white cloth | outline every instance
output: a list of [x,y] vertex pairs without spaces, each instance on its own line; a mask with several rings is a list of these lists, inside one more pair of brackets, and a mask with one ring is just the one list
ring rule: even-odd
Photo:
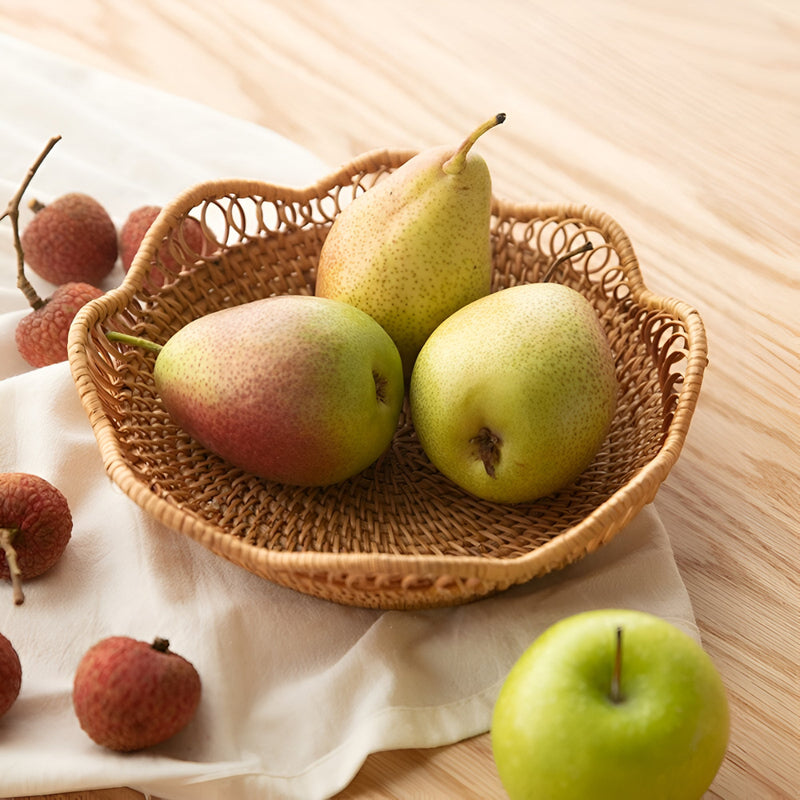
[[[92,432],[65,363],[32,370],[16,353],[13,329],[28,307],[15,285],[15,260],[8,220],[0,226],[0,471],[28,471],[48,479],[65,493],[74,515],[74,535],[61,561],[47,574],[26,583],[26,604],[13,606],[10,584],[0,584],[0,630],[16,646],[23,668],[22,691],[15,705],[0,721],[0,796],[15,796],[126,785],[168,800],[249,800],[253,798],[325,798],[347,785],[369,752],[386,749],[437,746],[487,731],[496,694],[512,663],[545,626],[569,614],[600,607],[630,607],[658,613],[697,638],[691,606],[674,561],[668,537],[653,507],[648,507],[611,543],[570,568],[482,601],[450,609],[393,613],[343,607],[282,588],[231,564],[148,517],[106,477]],[[305,185],[327,171],[316,158],[268,130],[224,116],[203,107],[68,63],[8,38],[0,37],[0,71],[14,78],[3,83],[3,116],[0,122],[0,202],[4,205],[51,134],[63,134],[25,196],[47,200],[71,190],[86,191],[105,204],[119,226],[131,208],[146,202],[162,203],[200,180],[237,176]],[[94,745],[81,730],[71,708],[71,682],[80,657],[96,640],[111,635],[169,639],[173,649],[194,663],[203,680],[202,704],[189,727],[165,744],[137,754],[118,755]],[[119,266],[108,285],[122,279]]]

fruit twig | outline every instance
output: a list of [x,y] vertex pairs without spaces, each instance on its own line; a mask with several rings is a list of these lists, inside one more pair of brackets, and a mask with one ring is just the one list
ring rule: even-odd
[[46,301],[41,298],[27,279],[24,273],[24,256],[21,244],[19,230],[19,208],[23,195],[38,169],[55,144],[62,138],[59,134],[51,138],[43,150],[29,169],[22,183],[7,205],[6,209],[0,216],[0,220],[8,216],[12,225],[14,244],[17,257],[17,286],[23,292],[31,307],[35,310],[42,307]]
[[553,276],[560,265],[566,261],[578,255],[593,250],[592,242],[588,241],[579,247],[563,255],[557,259],[553,263],[545,273],[541,280],[544,283],[548,282]]
[[21,605],[24,601],[24,594],[22,588],[21,571],[18,564],[16,551],[12,545],[12,541],[17,532],[14,528],[0,528],[0,547],[4,552],[8,566],[13,590],[13,597],[15,605]]

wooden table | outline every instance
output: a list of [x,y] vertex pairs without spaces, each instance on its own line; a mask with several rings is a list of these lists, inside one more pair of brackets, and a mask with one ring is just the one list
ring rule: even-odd
[[[455,0],[386,2],[195,2],[168,0],[132,4],[91,0],[29,4],[0,0],[0,30],[96,67],[185,96],[272,128],[336,165],[363,151],[382,146],[420,147],[456,141],[486,117],[501,110],[509,114],[505,127],[483,138],[480,147],[492,170],[496,194],[515,200],[574,200],[598,206],[617,218],[634,243],[647,283],[657,293],[677,296],[700,309],[708,330],[711,360],[684,453],[655,501],[673,544],[708,651],[721,671],[733,704],[730,751],[707,797],[729,800],[764,800],[800,797],[800,494],[800,265],[800,21],[796,0],[680,3],[571,0],[563,3]],[[341,798],[503,798],[486,735],[448,747],[372,755]],[[123,789],[60,795],[61,800],[135,800],[140,794]]]

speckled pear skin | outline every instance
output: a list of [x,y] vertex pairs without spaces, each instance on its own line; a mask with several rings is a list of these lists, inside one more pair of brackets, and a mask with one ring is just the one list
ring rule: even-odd
[[485,159],[468,151],[462,170],[449,175],[442,167],[460,148],[443,146],[432,148],[418,154],[344,208],[334,222],[323,245],[318,266],[315,295],[345,301],[365,311],[384,327],[398,347],[407,380],[419,349],[438,324],[457,309],[490,292],[492,272],[490,236],[491,178]]
[[[592,305],[579,292],[560,284],[534,283],[500,290],[459,310],[439,326],[422,348],[415,365],[409,390],[412,419],[420,442],[432,463],[460,487],[485,500],[507,503],[532,501],[563,488],[588,467],[607,436],[616,409],[618,390],[613,351]],[[492,454],[489,471],[482,456],[481,446]]]
[[328,299],[296,295],[280,295],[220,310],[194,320],[176,332],[159,352],[154,369],[155,386],[172,419],[204,446],[232,464],[267,479],[289,485],[322,486],[341,482],[369,466],[387,449],[396,429],[405,392],[400,357],[389,335],[366,314],[353,306]]

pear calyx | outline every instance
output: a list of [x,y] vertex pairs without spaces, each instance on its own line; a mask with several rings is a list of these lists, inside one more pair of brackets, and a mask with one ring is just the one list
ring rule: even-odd
[[443,163],[442,168],[445,173],[449,175],[458,174],[464,169],[468,152],[479,137],[492,128],[504,122],[506,118],[506,113],[498,113],[475,129],[459,146],[456,150],[454,154]]
[[470,439],[470,444],[475,445],[477,452],[477,456],[482,462],[487,475],[492,478],[496,477],[496,467],[500,460],[500,446],[502,442],[500,438],[488,428],[484,426],[479,430],[478,434]]
[[386,404],[387,402],[387,389],[388,382],[385,376],[380,375],[379,373],[373,370],[373,378],[375,386],[376,398],[379,403]]

